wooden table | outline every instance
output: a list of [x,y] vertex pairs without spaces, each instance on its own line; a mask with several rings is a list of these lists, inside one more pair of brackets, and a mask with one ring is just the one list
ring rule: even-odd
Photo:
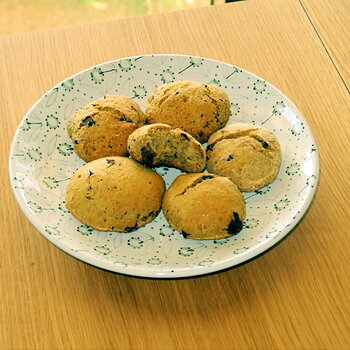
[[[288,349],[350,349],[350,270],[349,266],[350,238],[349,172],[350,166],[349,116],[350,112],[348,63],[350,59],[349,42],[345,42],[341,28],[348,30],[349,6],[347,1],[307,0],[252,0],[181,12],[0,37],[1,192],[0,299],[0,349]],[[220,273],[193,279],[171,280],[140,279],[103,271],[76,260],[56,248],[38,233],[26,219],[16,203],[10,189],[7,164],[10,144],[17,126],[25,112],[46,90],[73,73],[102,62],[128,56],[149,53],[184,53],[212,58],[235,64],[259,75],[272,83],[294,101],[306,117],[317,138],[321,161],[321,176],[316,196],[308,213],[290,236],[275,248],[252,262]],[[332,22],[329,11],[338,17]]]

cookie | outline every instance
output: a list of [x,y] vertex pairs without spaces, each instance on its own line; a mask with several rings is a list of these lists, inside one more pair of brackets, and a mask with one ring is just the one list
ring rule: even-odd
[[235,184],[227,178],[207,173],[198,173],[196,174],[186,174],[178,176],[165,193],[163,200],[162,207],[164,215],[169,224],[176,230],[182,233],[185,238],[200,239],[219,239],[232,236],[241,231],[242,227],[242,223],[246,214],[245,203],[242,195]]
[[74,149],[78,156],[87,162],[106,156],[127,155],[127,137],[138,127],[144,125],[146,119],[145,115],[135,101],[128,97],[116,95],[112,95],[90,103],[81,109],[77,110],[69,119],[67,123],[67,128],[68,134],[72,140]]
[[165,189],[165,183],[160,175],[130,158],[117,156],[101,158],[84,165],[75,172],[67,185],[65,202],[68,211],[84,224],[101,231],[108,231],[131,232],[151,222],[159,213],[163,194]]
[[241,191],[248,192],[258,190],[270,183],[277,177],[281,162],[281,150],[279,142],[273,132],[262,127],[248,124],[236,123],[225,127],[214,134],[210,138],[207,145],[207,170],[212,173],[230,178],[237,186]]
[[230,115],[230,102],[226,93],[218,86],[191,81],[180,81],[163,85],[159,87],[149,96],[147,106],[145,111],[148,124],[157,123],[163,123],[178,128],[182,129],[190,134],[200,142],[203,143],[207,141],[210,135],[226,125]]
[[133,158],[149,167],[165,166],[174,167],[186,172],[199,172],[203,171],[206,165],[206,155],[205,150],[201,144],[189,134],[181,129],[172,127],[168,125],[159,123],[144,126],[134,131],[130,136],[128,140],[128,151]]

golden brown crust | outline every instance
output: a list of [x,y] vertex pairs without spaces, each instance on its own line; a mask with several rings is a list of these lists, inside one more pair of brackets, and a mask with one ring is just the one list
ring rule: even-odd
[[211,134],[226,125],[230,114],[230,102],[226,93],[220,88],[214,85],[207,84],[190,81],[180,81],[163,85],[155,90],[148,99],[148,103],[146,109],[147,122],[150,124],[157,123],[162,123],[182,129],[190,134],[200,142],[203,143],[207,141]]
[[281,162],[281,149],[278,140],[273,132],[264,128],[250,124],[236,123],[228,126],[220,130],[211,136],[208,142],[207,149],[207,167],[208,171],[231,179],[241,191],[252,191],[260,189],[273,181],[277,176]]
[[165,124],[157,123],[144,126],[134,131],[130,136],[128,140],[128,151],[133,158],[149,167],[164,166],[174,167],[186,172],[199,172],[203,171],[206,165],[206,154],[202,145],[189,134],[179,128],[175,128]]
[[136,102],[128,97],[116,95],[111,95],[93,102],[75,112],[69,119],[67,123],[67,130],[68,134],[72,140],[75,151],[79,157],[88,162],[105,156],[122,155],[127,155],[127,140],[129,135],[140,126],[144,125],[146,117]]
[[66,208],[81,222],[98,230],[107,231],[129,232],[141,227],[154,219],[160,211],[162,198],[165,188],[165,183],[160,175],[129,158],[116,156],[101,158],[86,164],[75,172],[67,186],[66,193]]
[[245,218],[246,212],[244,200],[242,195],[235,185],[229,179],[211,174],[205,173],[179,175],[165,193],[162,205],[165,218],[172,227],[183,234],[185,238],[200,239],[218,239],[228,237],[238,233],[242,228],[242,222]]

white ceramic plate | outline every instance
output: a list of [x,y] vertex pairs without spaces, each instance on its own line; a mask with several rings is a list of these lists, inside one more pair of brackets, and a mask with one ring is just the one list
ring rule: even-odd
[[[105,63],[80,72],[55,86],[37,101],[24,117],[15,135],[10,154],[10,179],[16,199],[27,217],[40,233],[58,247],[74,257],[103,269],[136,276],[163,278],[187,277],[209,273],[237,265],[254,257],[276,244],[297,224],[309,206],[316,188],[319,170],[318,152],[312,132],[301,113],[287,97],[261,78],[233,65],[198,57],[179,55],[149,55],[127,58]],[[161,213],[154,221],[133,233],[98,232],[80,223],[65,208],[64,195],[67,182],[72,173],[84,163],[74,152],[66,130],[66,119],[77,109],[107,94],[120,94],[132,97],[144,110],[148,94],[161,84],[179,80],[192,80],[219,85],[230,96],[232,113],[229,123],[243,122],[261,125],[275,132],[282,146],[283,159],[278,178],[270,185],[259,191],[245,194],[247,214],[243,230],[237,235],[226,239],[203,241],[186,239],[168,225]],[[158,168],[157,172],[163,176],[168,186],[181,172],[175,169]]]

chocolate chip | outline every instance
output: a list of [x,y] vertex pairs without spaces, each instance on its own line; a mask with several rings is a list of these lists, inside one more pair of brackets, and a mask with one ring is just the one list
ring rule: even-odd
[[190,140],[187,134],[183,133],[179,134],[185,139],[188,141]]
[[204,114],[202,114],[201,113],[200,118],[203,118],[204,116]]
[[95,123],[96,125],[96,123],[91,116],[88,116],[84,118],[81,123],[81,127],[86,126],[90,127],[94,125]]
[[78,144],[80,143],[76,140],[74,140],[74,144]]
[[109,164],[115,164],[115,160],[113,159],[106,159],[106,162]]
[[179,91],[176,91],[175,94],[178,95],[179,93]]
[[144,221],[145,221],[149,218],[151,217],[151,218],[155,217],[158,213],[157,211],[152,211],[147,214],[148,215],[143,216],[141,220]]
[[207,146],[207,151],[212,151],[214,146],[214,145],[211,144]]
[[89,169],[89,177],[93,175],[94,175],[94,173],[90,171],[92,170]]
[[90,196],[86,196],[86,199],[90,200],[94,200],[94,198]]
[[231,161],[233,158],[232,154],[231,156],[230,154],[226,159],[226,161]]
[[137,229],[138,229],[138,225],[136,224],[135,226],[131,227],[125,227],[124,231],[127,232],[131,232]]
[[227,232],[231,235],[233,235],[237,234],[242,230],[243,226],[242,222],[239,218],[238,214],[235,211],[233,214],[234,218],[229,224],[227,230]]
[[142,160],[143,163],[148,167],[153,167],[153,161],[156,155],[148,146],[146,146],[141,148]]
[[126,114],[122,114],[119,120],[122,121],[127,121],[127,119],[125,115]]
[[265,149],[269,147],[269,144],[263,140],[262,140],[258,138],[256,140],[261,143],[262,147]]
[[191,234],[189,234],[186,232],[182,230],[181,233],[185,239],[186,238]]
[[214,176],[212,175],[206,175],[204,176],[200,179],[204,181],[205,180],[214,178]]
[[199,136],[197,137],[202,137],[204,133],[201,131],[200,132],[199,131],[197,135]]
[[199,184],[204,181],[208,179],[211,179],[215,177],[212,175],[204,175],[195,182],[195,185]]

